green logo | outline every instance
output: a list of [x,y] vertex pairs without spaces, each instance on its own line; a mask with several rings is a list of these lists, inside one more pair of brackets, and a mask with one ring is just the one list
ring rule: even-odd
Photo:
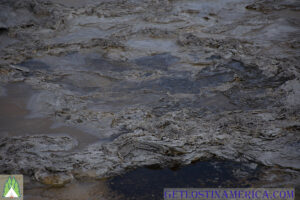
[[19,184],[17,180],[13,177],[9,176],[9,177],[5,183],[4,185],[4,189],[3,196],[1,197],[10,198],[17,198],[21,197]]

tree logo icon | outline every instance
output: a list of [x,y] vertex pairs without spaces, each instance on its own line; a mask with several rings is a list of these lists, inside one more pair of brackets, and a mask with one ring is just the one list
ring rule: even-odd
[[2,197],[9,198],[17,198],[21,197],[19,184],[17,180],[13,177],[9,176],[9,177],[5,183],[4,186],[4,191]]

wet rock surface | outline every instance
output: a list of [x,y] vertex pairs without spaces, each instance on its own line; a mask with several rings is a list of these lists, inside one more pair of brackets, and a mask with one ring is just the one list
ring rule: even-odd
[[26,107],[29,112],[28,118],[51,118],[56,123],[79,129],[96,140],[83,148],[77,149],[83,141],[71,135],[48,135],[42,132],[36,135],[16,136],[12,133],[1,133],[0,146],[0,168],[2,173],[24,173],[45,184],[60,186],[85,177],[98,178],[111,177],[139,167],[157,165],[161,167],[172,167],[206,159],[219,159],[264,166],[264,176],[259,177],[262,186],[288,186],[299,187],[300,154],[299,117],[300,110],[299,97],[300,86],[299,65],[299,3],[295,1],[225,1],[154,1],[150,0],[140,1],[58,1],[54,0],[22,1],[15,0],[0,2],[0,99],[9,93],[8,84],[23,84],[33,88],[34,92],[26,103]]

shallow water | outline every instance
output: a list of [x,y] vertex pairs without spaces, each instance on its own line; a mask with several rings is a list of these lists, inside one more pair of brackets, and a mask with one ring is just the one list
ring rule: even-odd
[[115,192],[123,195],[124,199],[142,199],[146,200],[155,199],[162,199],[163,189],[166,188],[189,188],[238,187],[251,187],[251,184],[258,180],[259,168],[252,169],[245,164],[229,161],[210,160],[208,161],[202,161],[177,169],[156,169],[142,168],[135,170],[114,178],[108,181],[109,187]]
[[[156,168],[156,166],[145,167],[132,170],[122,175],[113,177],[113,178],[95,181],[87,179],[85,180],[75,181],[62,188],[48,188],[38,184],[28,186],[25,190],[27,197],[24,199],[39,199],[37,196],[33,195],[35,191],[46,199],[56,198],[57,199],[91,199],[89,200],[100,199],[141,200],[163,199],[163,188],[194,188],[241,187],[251,187],[258,180],[261,167],[255,164],[245,163],[240,163],[232,161],[212,160],[208,160],[206,161],[200,161],[187,166],[172,169],[166,168]],[[25,179],[30,182],[29,178]]]
[[78,149],[80,149],[99,140],[98,138],[88,134],[78,129],[59,124],[54,122],[53,118],[49,117],[39,118],[41,117],[35,118],[29,117],[31,112],[27,108],[27,104],[31,96],[37,92],[29,86],[23,83],[13,83],[15,84],[10,84],[5,87],[7,92],[5,96],[0,97],[0,137],[24,136],[25,135],[66,135],[70,136],[79,141]]

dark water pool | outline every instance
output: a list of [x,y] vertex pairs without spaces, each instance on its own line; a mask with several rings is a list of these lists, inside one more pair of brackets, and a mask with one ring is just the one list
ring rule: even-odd
[[115,177],[108,181],[108,184],[111,190],[122,195],[124,199],[137,200],[163,199],[163,188],[182,188],[227,187],[250,187],[254,182],[258,180],[259,168],[254,164],[248,164],[231,161],[219,161],[209,160],[195,163],[181,168],[175,169],[163,168],[165,169],[140,168],[129,172],[123,175]]

